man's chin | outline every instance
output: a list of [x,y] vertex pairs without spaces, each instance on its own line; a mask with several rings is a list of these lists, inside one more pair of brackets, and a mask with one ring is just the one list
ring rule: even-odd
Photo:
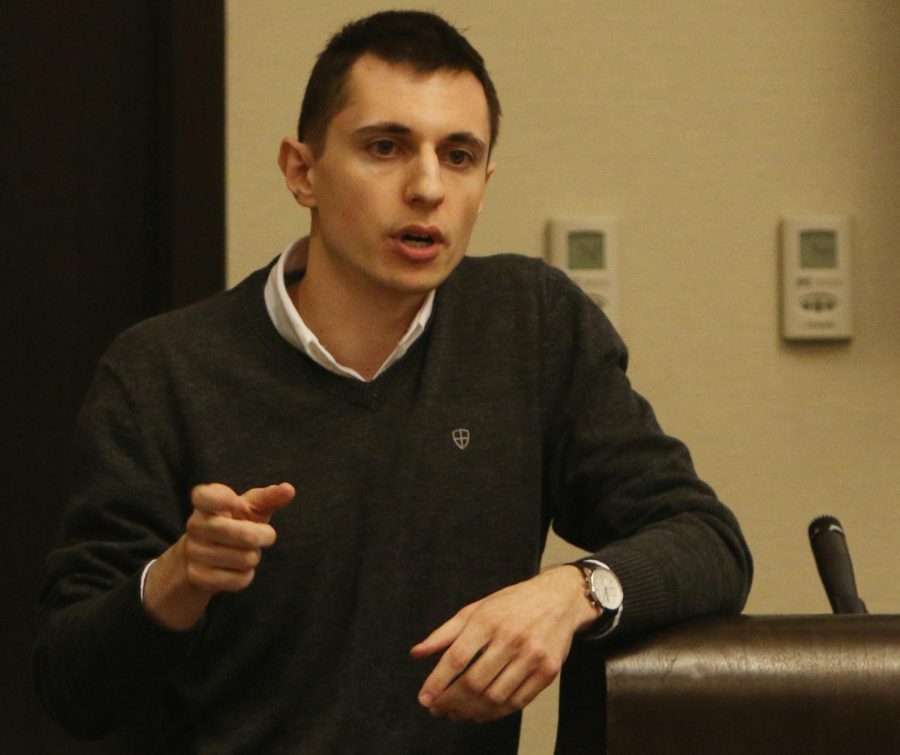
[[446,268],[404,272],[392,277],[388,284],[395,292],[413,295],[425,295],[439,287],[453,271],[456,266],[455,264],[448,269]]

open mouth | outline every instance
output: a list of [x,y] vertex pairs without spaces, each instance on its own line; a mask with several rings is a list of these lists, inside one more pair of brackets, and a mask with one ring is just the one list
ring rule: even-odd
[[411,224],[404,227],[400,228],[396,237],[403,245],[410,249],[423,250],[443,244],[445,240],[440,228],[435,225],[415,224]]
[[402,243],[414,248],[425,248],[430,246],[435,243],[435,239],[433,235],[406,233],[401,236]]

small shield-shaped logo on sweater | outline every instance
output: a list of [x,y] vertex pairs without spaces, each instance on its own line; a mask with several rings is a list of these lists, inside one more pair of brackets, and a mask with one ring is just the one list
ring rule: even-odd
[[452,431],[452,438],[455,444],[460,450],[464,450],[468,446],[470,439],[470,433],[468,429],[464,428],[459,428]]

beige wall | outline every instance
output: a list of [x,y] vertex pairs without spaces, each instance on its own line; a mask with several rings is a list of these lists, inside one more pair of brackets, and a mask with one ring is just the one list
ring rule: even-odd
[[[828,608],[805,538],[809,520],[824,511],[841,517],[848,532],[861,593],[874,612],[897,612],[896,582],[900,556],[900,132],[900,2],[853,0],[684,0],[550,2],[546,0],[434,0],[427,4],[461,27],[485,56],[506,111],[496,158],[499,166],[471,247],[473,255],[505,250],[542,255],[544,224],[553,213],[613,214],[620,223],[621,330],[632,351],[631,378],[653,403],[665,428],[689,442],[699,471],[739,515],[756,558],[757,575],[747,611],[755,613],[826,612]],[[228,0],[228,262],[230,283],[271,258],[308,224],[282,187],[274,160],[278,140],[293,130],[303,86],[316,52],[343,21],[384,6],[359,0],[328,4],[287,0]],[[782,215],[799,213],[848,214],[853,217],[856,335],[850,344],[788,345],[779,340],[777,322],[777,226]],[[528,717],[522,752],[551,752],[553,703],[549,696]],[[555,543],[551,559],[565,555]]]

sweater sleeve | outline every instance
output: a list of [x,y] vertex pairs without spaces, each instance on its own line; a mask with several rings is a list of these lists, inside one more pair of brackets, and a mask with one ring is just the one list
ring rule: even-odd
[[704,614],[740,612],[748,594],[752,571],[752,559],[734,515],[696,474],[687,448],[679,441],[663,433],[648,402],[633,390],[626,376],[627,350],[605,316],[582,292],[548,268],[544,284],[545,341],[542,379],[546,398],[546,483],[554,530],[566,540],[589,551],[612,568],[622,582],[625,598],[618,633],[640,631]]
[[48,558],[46,576],[38,601],[40,629],[33,656],[37,693],[51,716],[73,735],[84,738],[99,737],[128,719],[161,685],[189,650],[197,630],[181,633],[166,630],[149,619],[140,601],[140,577],[144,566],[180,536],[186,516],[173,466],[149,423],[138,416],[136,403],[105,359],[82,407],[73,447],[73,494],[64,517],[59,544]]

